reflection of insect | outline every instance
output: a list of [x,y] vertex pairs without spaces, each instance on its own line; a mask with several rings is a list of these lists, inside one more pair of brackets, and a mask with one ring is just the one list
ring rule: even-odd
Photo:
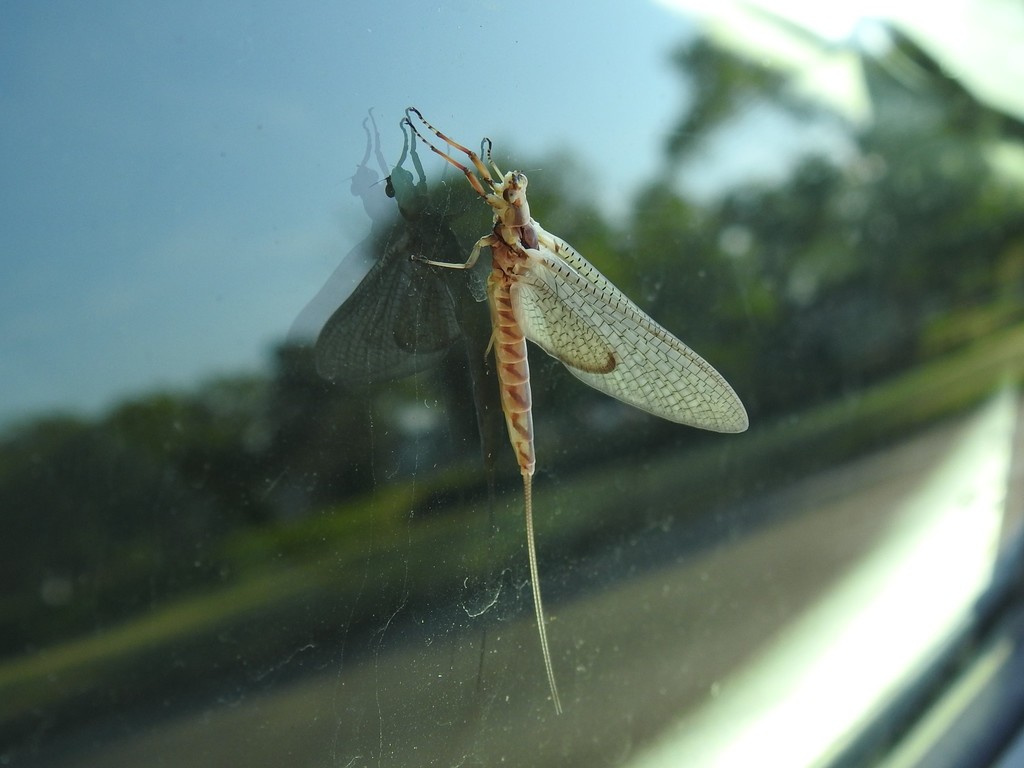
[[[461,249],[443,214],[430,208],[423,171],[413,140],[408,139],[398,162],[387,178],[386,193],[397,201],[401,216],[386,227],[380,227],[369,248],[374,264],[348,298],[327,319],[319,333],[315,348],[317,370],[325,377],[354,387],[399,378],[436,366],[461,335],[450,285],[436,274],[425,273],[409,262],[410,255],[459,253]],[[414,181],[413,173],[403,167],[408,153],[420,180]],[[360,170],[366,176],[369,147]],[[360,192],[366,202],[369,198],[369,183]],[[378,163],[383,166],[378,149]]]
[[562,362],[572,374],[594,388],[662,418],[708,430],[732,433],[745,431],[749,420],[740,399],[720,374],[692,350],[650,318],[567,243],[544,230],[531,216],[526,198],[527,176],[515,170],[503,175],[491,158],[487,139],[485,156],[496,174],[493,178],[480,156],[436,130],[415,108],[409,108],[406,116],[414,115],[439,139],[467,156],[472,168],[455,160],[415,131],[429,148],[463,173],[476,192],[494,209],[494,224],[491,233],[478,240],[465,263],[440,262],[421,256],[413,258],[430,265],[459,269],[472,268],[484,246],[491,248],[492,270],[487,284],[492,323],[492,338],[507,429],[521,469],[531,583],[542,651],[554,707],[562,712],[546,632],[537,568],[532,519],[532,482],[535,460],[526,338]]
[[[431,194],[417,150],[417,142],[406,117],[401,121],[404,143],[400,159],[389,172],[380,149],[380,139],[372,111],[362,125],[367,135],[364,155],[352,178],[351,193],[360,197],[372,223],[371,233],[347,256],[294,322],[288,337],[294,345],[303,345],[315,337],[314,357],[317,373],[353,391],[378,383],[402,378],[437,367],[460,341],[466,346],[467,372],[472,382],[473,403],[489,489],[494,489],[494,447],[501,439],[499,394],[492,386],[486,358],[479,354],[489,339],[490,323],[476,305],[486,297],[482,279],[476,273],[455,273],[426,270],[410,260],[412,253],[435,259],[461,259],[464,249],[451,225],[477,202],[462,186],[441,185]],[[371,168],[371,153],[375,154],[380,176]]]

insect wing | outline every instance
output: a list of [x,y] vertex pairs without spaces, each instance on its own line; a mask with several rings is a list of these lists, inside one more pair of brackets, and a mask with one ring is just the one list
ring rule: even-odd
[[317,338],[315,352],[317,370],[323,377],[354,386],[360,386],[407,376],[437,365],[460,335],[448,289],[440,277],[410,261],[409,254],[416,251],[401,223],[392,232],[392,236],[381,256],[350,296],[329,318]]
[[[516,318],[525,335],[572,370],[597,374],[609,374],[618,364],[612,345],[600,329],[601,321],[593,316],[596,307],[592,304],[569,301],[567,296],[561,293],[561,281],[567,279],[581,281],[581,277],[573,272],[567,265],[553,259],[549,263],[535,262],[528,273],[512,284],[510,293]],[[546,268],[554,274],[554,280],[543,278]]]
[[556,258],[564,262],[581,277],[592,283],[599,293],[615,296],[617,304],[631,307],[637,314],[647,315],[592,264],[581,255],[570,245],[560,238],[547,232],[534,221],[541,247],[553,253]]
[[513,306],[525,335],[567,366],[571,373],[590,386],[631,405],[668,420],[718,432],[743,432],[749,424],[745,410],[734,390],[708,362],[650,318],[588,262],[564,242],[549,235],[558,250],[542,241],[542,249],[530,252],[531,258],[513,286]]

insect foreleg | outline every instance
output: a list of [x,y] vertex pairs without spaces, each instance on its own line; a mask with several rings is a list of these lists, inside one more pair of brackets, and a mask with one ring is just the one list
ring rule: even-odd
[[477,177],[469,167],[461,163],[429,142],[415,127],[410,118],[409,123],[415,133],[432,151],[440,156],[452,165],[462,171],[476,192],[482,197],[487,198],[488,194],[481,183],[481,179],[490,187],[494,187],[494,182],[485,164],[476,153],[445,135],[428,122],[416,108],[410,107],[406,109],[407,120],[410,113],[415,114],[419,119],[433,134],[446,143],[463,153],[468,157],[480,178]]
[[[381,170],[382,176],[386,177],[388,174],[388,167],[380,147],[380,135],[372,111],[372,107],[369,110],[369,118],[373,128],[375,140],[374,141],[374,150],[378,162],[378,166]],[[363,161],[365,165],[366,160]]]
[[481,142],[481,149],[480,156],[484,164],[494,170],[495,178],[501,179],[505,176],[492,157],[492,143],[490,139],[485,137]]
[[413,254],[410,258],[414,261],[431,266],[440,267],[451,269],[471,269],[476,263],[483,247],[490,247],[493,242],[493,235],[488,235],[477,241],[465,263],[457,263],[431,260],[418,254]]

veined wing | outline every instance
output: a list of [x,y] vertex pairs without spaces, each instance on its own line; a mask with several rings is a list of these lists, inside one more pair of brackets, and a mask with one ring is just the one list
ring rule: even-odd
[[641,309],[610,281],[592,264],[581,255],[570,245],[558,236],[553,235],[542,228],[537,222],[533,221],[541,247],[545,246],[560,259],[565,262],[580,276],[592,283],[599,292],[616,296],[618,303],[632,307],[639,314],[647,316]]
[[587,261],[564,242],[549,235],[558,245],[557,253],[542,240],[542,249],[528,251],[532,257],[511,288],[513,307],[525,335],[563,363],[578,378],[594,388],[634,406],[668,420],[718,432],[742,432],[748,427],[748,418],[740,399],[721,375],[699,355],[649,317]]
[[350,296],[328,319],[317,338],[315,352],[317,370],[323,377],[354,386],[401,378],[437,365],[460,335],[451,297],[444,281],[440,276],[410,261],[409,256],[419,247],[402,222],[391,230],[392,236],[381,256]]

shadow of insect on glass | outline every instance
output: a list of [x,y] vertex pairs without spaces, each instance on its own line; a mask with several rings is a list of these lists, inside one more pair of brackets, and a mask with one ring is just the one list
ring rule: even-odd
[[[402,118],[403,148],[399,160],[389,172],[380,149],[380,137],[372,112],[363,123],[367,141],[363,159],[352,178],[351,193],[361,198],[372,223],[371,234],[350,252],[293,324],[290,336],[294,342],[315,332],[314,359],[318,375],[347,389],[360,390],[436,368],[461,340],[472,393],[472,409],[483,458],[489,496],[493,498],[495,484],[494,459],[502,440],[503,419],[500,399],[493,386],[493,364],[484,353],[491,335],[490,320],[479,304],[487,298],[482,275],[431,268],[411,258],[462,262],[466,250],[452,228],[452,222],[479,204],[461,183],[455,185],[439,184],[431,193],[408,118]],[[371,152],[375,155],[381,177],[370,166]],[[460,388],[454,385],[443,390],[452,393]]]
[[[352,193],[362,198],[374,224],[370,236],[349,255],[313,301],[303,310],[292,331],[315,324],[329,306],[337,306],[320,328],[314,347],[316,369],[321,376],[347,387],[358,389],[408,376],[437,366],[460,339],[481,349],[474,357],[482,359],[490,329],[480,321],[478,303],[486,298],[481,278],[474,274],[453,281],[444,271],[427,268],[411,260],[412,255],[438,260],[462,260],[463,250],[449,222],[468,208],[469,197],[453,197],[449,188],[432,197],[407,120],[402,121],[404,147],[396,166],[388,173],[381,153],[375,120],[372,147],[385,180],[383,192],[397,203],[398,215],[381,204],[381,182],[369,165],[372,142],[367,124],[367,151],[352,181]],[[368,272],[351,292],[347,290],[366,261],[372,262]],[[404,166],[410,160],[416,175]],[[338,307],[338,296],[349,294]]]

